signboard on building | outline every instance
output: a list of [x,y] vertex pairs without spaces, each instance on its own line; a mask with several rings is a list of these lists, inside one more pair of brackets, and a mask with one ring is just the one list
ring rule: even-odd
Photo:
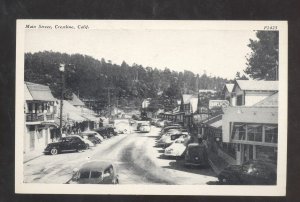
[[228,107],[229,105],[229,101],[227,100],[210,100],[209,103],[209,109],[217,108],[221,108]]

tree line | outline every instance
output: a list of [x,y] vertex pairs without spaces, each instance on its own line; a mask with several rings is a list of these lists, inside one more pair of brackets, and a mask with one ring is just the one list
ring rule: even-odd
[[87,55],[75,54],[70,54],[48,51],[32,53],[25,53],[25,81],[48,85],[56,98],[60,98],[61,92],[61,73],[59,70],[59,64],[62,63],[66,64],[65,71],[65,99],[72,99],[72,93],[78,94],[80,98],[97,100],[102,107],[108,104],[109,100],[111,104],[126,105],[135,105],[140,103],[143,98],[156,98],[162,96],[168,97],[174,99],[179,99],[182,93],[195,93],[199,89],[213,89],[219,91],[228,80],[218,77],[211,77],[205,74],[199,76],[190,71],[185,70],[181,72],[174,71],[168,68],[162,70],[157,68],[147,67],[137,64],[130,65],[123,61],[121,65],[114,64],[109,60],[107,61],[103,58],[99,60]]

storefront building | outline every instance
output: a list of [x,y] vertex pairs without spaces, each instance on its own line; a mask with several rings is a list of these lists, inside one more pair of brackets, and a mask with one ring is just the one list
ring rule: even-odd
[[226,144],[230,144],[230,148],[234,148],[236,164],[239,165],[249,160],[255,159],[277,163],[277,154],[278,132],[278,107],[274,106],[273,107],[259,106],[252,106],[250,107],[242,106],[240,107],[229,107],[224,110],[224,114],[222,118],[222,141]]

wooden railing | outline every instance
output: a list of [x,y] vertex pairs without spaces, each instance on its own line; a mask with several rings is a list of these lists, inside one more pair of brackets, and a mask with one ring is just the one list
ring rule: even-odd
[[47,115],[43,114],[27,113],[26,114],[26,122],[31,122],[46,121],[54,120],[54,114],[45,114]]

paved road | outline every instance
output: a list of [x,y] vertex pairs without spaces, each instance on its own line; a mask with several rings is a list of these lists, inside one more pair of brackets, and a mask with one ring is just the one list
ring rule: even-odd
[[80,166],[83,163],[89,160],[107,160],[115,163],[118,169],[119,174],[120,184],[204,184],[217,180],[214,173],[211,169],[202,169],[196,168],[190,169],[183,167],[183,160],[166,159],[161,156],[163,149],[154,147],[159,130],[159,129],[153,126],[150,133],[140,133],[134,132],[131,134],[125,134],[119,135],[107,140],[93,148],[79,153],[70,153],[60,154],[55,156],[45,155],[24,164],[24,182],[33,183],[64,183],[70,179],[73,169]]

